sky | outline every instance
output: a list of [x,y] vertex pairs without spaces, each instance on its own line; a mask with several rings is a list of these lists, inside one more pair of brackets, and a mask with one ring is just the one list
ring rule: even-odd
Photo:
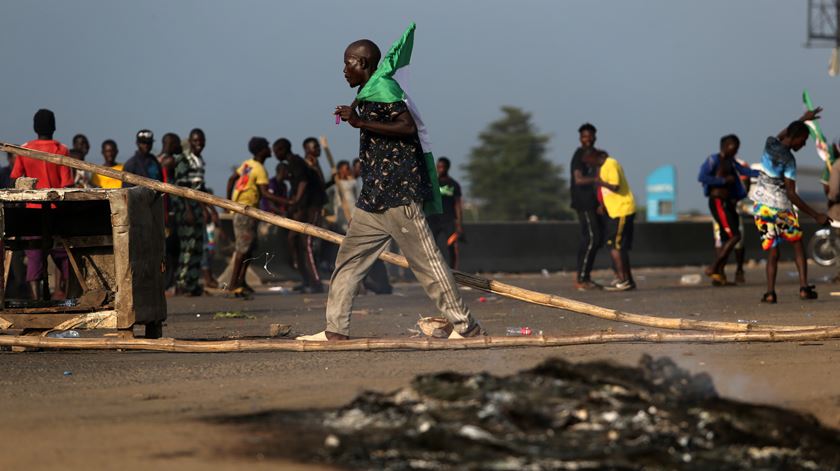
[[[0,141],[20,144],[32,138],[32,114],[43,106],[57,112],[57,139],[67,143],[75,133],[86,133],[93,144],[88,160],[99,164],[101,140],[113,138],[120,144],[120,162],[133,156],[135,131],[150,127],[158,138],[170,130],[184,137],[193,126],[205,129],[209,186],[222,193],[232,167],[248,157],[247,143],[251,136],[288,137],[299,154],[304,137],[326,135],[337,159],[353,159],[358,153],[358,132],[345,124],[336,127],[331,110],[355,97],[342,76],[342,52],[348,43],[364,37],[375,41],[384,52],[412,20],[417,23],[410,89],[431,133],[435,153],[453,159],[453,175],[458,178],[481,129],[501,116],[500,106],[518,106],[531,113],[538,130],[551,136],[548,158],[568,169],[580,124],[589,121],[598,126],[598,143],[621,162],[638,200],[644,200],[644,177],[660,165],[677,165],[679,211],[706,208],[696,174],[702,159],[717,150],[719,137],[732,131],[742,138],[741,157],[753,163],[759,159],[765,139],[802,114],[801,90],[808,87],[815,102],[825,107],[823,126],[830,140],[840,135],[840,106],[833,107],[839,79],[827,75],[829,49],[806,49],[806,2],[786,0],[646,0],[480,1],[426,0],[422,2],[355,0],[289,2],[246,0],[142,0],[7,0],[2,7],[5,20],[0,32],[0,65],[5,69],[0,88]],[[799,153],[800,166],[819,165],[812,143]]]

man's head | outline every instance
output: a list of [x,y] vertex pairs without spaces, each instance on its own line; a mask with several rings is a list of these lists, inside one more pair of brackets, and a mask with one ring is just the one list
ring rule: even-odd
[[115,164],[116,158],[118,154],[118,147],[116,142],[112,139],[108,139],[103,141],[101,147],[101,152],[106,166],[112,166]]
[[35,133],[40,137],[51,139],[56,129],[56,122],[54,113],[50,110],[46,109],[39,109],[35,114],[33,120],[33,128]]
[[359,178],[361,175],[362,166],[361,161],[359,158],[355,158],[352,163],[353,171],[354,178]]
[[191,152],[195,155],[200,156],[205,146],[206,141],[205,135],[203,130],[199,128],[195,128],[190,131],[189,138],[189,143]]
[[321,152],[321,148],[319,143],[317,139],[313,137],[308,137],[303,141],[303,145],[304,151],[306,156],[310,156],[316,158],[320,156]]
[[72,140],[72,147],[80,152],[82,156],[82,161],[84,158],[89,152],[90,148],[90,144],[88,138],[83,134],[76,134]]
[[439,177],[443,177],[448,175],[448,172],[451,167],[451,161],[446,157],[440,157],[437,162],[436,166],[437,172]]
[[271,156],[271,151],[269,145],[269,143],[267,139],[263,137],[252,137],[249,142],[248,147],[249,151],[255,160],[262,161]]
[[288,159],[289,155],[291,155],[291,143],[288,139],[284,138],[279,138],[274,142],[272,147],[275,155],[280,161],[284,161]]
[[339,179],[344,180],[348,180],[353,178],[352,170],[349,162],[345,160],[337,162],[336,171],[337,175]]
[[785,137],[783,140],[783,144],[790,148],[791,150],[796,151],[800,150],[806,143],[809,136],[809,129],[803,121],[798,120],[792,122],[787,128]]
[[6,154],[9,167],[14,167],[15,160],[16,158],[15,154],[11,153],[12,152],[7,152]]
[[172,156],[180,154],[183,152],[181,144],[181,138],[176,134],[171,132],[167,132],[162,138],[162,153]]
[[151,152],[151,149],[154,142],[154,135],[152,131],[147,129],[143,129],[138,131],[136,135],[136,144],[139,152],[143,154],[147,154]]
[[731,158],[737,155],[740,145],[740,141],[736,134],[729,134],[724,136],[720,140],[720,156],[724,158]]
[[580,126],[578,130],[579,134],[579,140],[582,148],[590,148],[595,145],[596,140],[596,136],[597,130],[593,124],[587,122]]
[[377,45],[373,42],[367,39],[363,39],[351,43],[346,49],[344,55],[344,76],[350,87],[354,88],[362,86],[366,83],[376,69],[381,58],[381,53]]

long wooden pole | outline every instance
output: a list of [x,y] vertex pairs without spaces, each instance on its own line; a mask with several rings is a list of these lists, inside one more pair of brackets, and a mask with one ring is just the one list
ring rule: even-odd
[[[558,296],[534,291],[460,272],[453,271],[456,280],[461,284],[516,300],[574,312],[612,321],[665,329],[728,332],[782,332],[805,331],[826,328],[826,326],[808,325],[764,325],[753,323],[740,323],[651,316],[626,312],[602,307]],[[140,186],[179,197],[187,198],[233,211],[286,229],[316,237],[337,244],[342,244],[343,236],[313,225],[297,221],[189,188],[164,183],[144,177],[60,155],[38,151],[0,142],[0,150],[18,155],[95,173],[125,182],[132,185]],[[385,251],[380,257],[383,261],[408,269],[408,262],[403,256]]]
[[27,336],[0,336],[0,346],[51,349],[94,350],[135,350],[194,353],[270,351],[316,352],[404,350],[465,350],[522,347],[555,347],[594,344],[621,343],[726,343],[819,341],[840,338],[840,326],[835,328],[788,332],[714,333],[651,332],[631,333],[599,332],[591,334],[538,337],[483,337],[471,339],[441,340],[428,338],[406,339],[356,339],[338,342],[257,339],[212,341],[179,340],[170,338],[158,339],[82,338],[67,339]]

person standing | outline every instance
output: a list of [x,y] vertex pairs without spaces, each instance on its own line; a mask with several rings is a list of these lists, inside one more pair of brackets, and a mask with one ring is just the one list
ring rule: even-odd
[[571,207],[576,211],[580,227],[580,241],[577,256],[577,273],[575,281],[575,288],[580,291],[600,289],[600,285],[591,280],[591,273],[598,250],[603,245],[604,229],[603,209],[596,194],[597,169],[584,163],[583,156],[591,150],[597,140],[596,136],[597,130],[593,124],[585,123],[578,128],[580,145],[573,154],[570,166],[571,174],[570,183]]
[[584,160],[590,167],[598,169],[596,185],[600,189],[606,214],[608,218],[606,222],[607,236],[606,244],[610,247],[612,260],[617,279],[603,289],[610,291],[624,291],[636,289],[636,285],[632,273],[629,257],[629,252],[632,248],[634,229],[635,203],[634,196],[621,166],[618,161],[601,150],[590,148],[584,156]]
[[288,190],[286,182],[289,178],[288,173],[288,164],[285,162],[279,162],[275,168],[275,176],[269,179],[268,192],[273,195],[281,199],[279,204],[276,199],[261,198],[260,205],[260,209],[269,212],[283,216],[287,215]]
[[800,286],[799,297],[803,300],[817,299],[818,295],[814,286],[808,283],[807,266],[798,216],[793,206],[814,218],[819,225],[826,225],[831,220],[826,214],[817,212],[800,197],[796,188],[796,161],[793,153],[803,148],[809,136],[809,130],[805,122],[819,118],[822,108],[818,107],[814,110],[805,112],[798,120],[792,122],[776,136],[771,136],[767,138],[761,161],[760,174],[753,193],[755,222],[761,236],[762,247],[768,254],[766,269],[767,290],[761,298],[762,302],[775,304],[778,300],[775,287],[781,240],[786,240],[793,245]]
[[8,165],[0,168],[0,188],[13,188],[13,182],[11,178],[11,173],[14,166],[15,159],[15,155],[9,152],[6,153]]
[[[340,248],[330,286],[326,310],[326,329],[322,333],[301,337],[307,340],[332,341],[348,339],[352,305],[360,283],[378,257],[394,238],[409,262],[411,269],[437,307],[454,327],[453,337],[474,337],[483,333],[458,292],[453,275],[436,246],[423,212],[423,203],[433,197],[434,187],[418,134],[418,126],[405,101],[377,98],[364,94],[366,85],[372,84],[400,91],[395,95],[404,96],[398,84],[387,72],[395,70],[397,57],[402,61],[408,61],[410,52],[403,46],[413,39],[413,23],[402,39],[395,44],[380,66],[380,50],[371,40],[360,40],[349,44],[344,53],[344,76],[351,87],[360,89],[356,99],[351,106],[338,106],[334,112],[343,121],[360,130],[360,151],[363,185],[349,229]],[[375,82],[371,80],[378,67],[383,67]]]
[[[123,171],[124,165],[115,162],[119,152],[117,144],[113,139],[108,139],[102,142],[101,148],[101,152],[105,166],[118,171]],[[94,187],[108,189],[122,188],[122,181],[98,174],[93,174],[90,180],[90,184]]]
[[[312,204],[308,215],[310,224],[325,227],[324,213],[328,200],[327,189],[332,187],[335,181],[335,173],[332,174],[330,180],[326,180],[320,164],[321,146],[318,140],[312,136],[303,140],[304,158],[310,169],[317,177],[317,185],[309,188],[312,192],[310,200]],[[309,243],[313,245],[312,251],[316,267],[320,267],[319,271],[330,272],[330,266],[327,262],[331,248],[319,239],[310,237]],[[319,292],[323,291],[319,284],[315,291]]]
[[[283,203],[283,199],[269,192],[269,178],[264,166],[265,161],[272,155],[268,140],[262,137],[253,137],[248,144],[249,151],[252,157],[242,163],[228,181],[227,190],[228,199],[252,207],[258,207],[261,199],[265,199],[273,202],[278,205]],[[233,224],[235,240],[235,248],[230,285],[230,289],[236,297],[245,297],[254,290],[246,284],[246,274],[248,266],[257,238],[257,220],[240,213],[234,213]]]
[[[737,249],[743,238],[739,215],[737,210],[738,202],[748,195],[741,177],[758,176],[758,172],[742,165],[735,159],[741,142],[736,135],[732,134],[721,137],[719,153],[710,155],[701,166],[698,176],[698,181],[703,184],[704,194],[708,199],[708,206],[716,224],[717,231],[716,240],[720,241],[721,245],[712,264],[704,272],[711,279],[714,286],[724,286],[728,284],[724,270],[730,254]],[[736,278],[743,278],[743,268],[740,264],[736,272]]]
[[451,268],[458,269],[458,240],[463,237],[461,189],[460,184],[448,174],[451,164],[450,160],[446,157],[439,157],[436,167],[441,194],[443,212],[441,214],[431,215],[427,217],[428,222],[434,238],[439,249],[446,259]]
[[[70,156],[79,160],[84,161],[90,150],[90,144],[86,135],[82,134],[76,134],[72,140],[72,147],[70,150]],[[91,180],[93,175],[90,172],[81,170],[73,169],[72,171],[74,175],[74,187],[79,188],[88,188],[92,187]]]
[[[175,224],[175,220],[170,195],[163,194],[164,213],[165,243],[166,260],[165,283],[168,294],[172,294],[176,281],[175,276],[178,265],[180,245]],[[180,136],[175,133],[169,132],[162,137],[162,147],[161,152],[157,157],[162,169],[164,183],[174,183],[175,158],[183,152]]]
[[[69,278],[69,261],[65,249],[26,249],[27,264],[26,279],[31,289],[32,299],[41,300],[50,299],[47,275],[47,253],[51,256],[59,270],[61,277],[57,284],[58,288],[52,297],[56,299],[64,299]],[[74,179],[70,168],[47,162],[22,156],[16,156],[10,177],[13,182],[21,177],[37,178],[35,189],[62,188],[73,187]],[[69,156],[69,149],[53,138],[56,127],[55,115],[50,109],[39,109],[34,116],[32,125],[38,139],[22,144],[24,148],[66,156]],[[34,203],[26,207],[42,208],[42,205]]]
[[347,231],[357,199],[358,191],[355,178],[353,176],[349,161],[343,160],[337,163],[334,184],[327,192],[330,205],[330,213],[334,215],[334,226],[337,231],[343,234]]
[[[311,168],[303,158],[291,152],[291,144],[287,139],[281,138],[274,143],[273,149],[278,160],[287,162],[289,169],[289,177],[291,185],[290,196],[288,202],[289,212],[292,219],[311,224],[317,224],[325,201],[325,196],[319,175]],[[294,248],[292,262],[301,275],[302,283],[297,289],[305,293],[318,293],[323,292],[323,286],[316,266],[311,236],[290,231],[289,236],[290,245]]]
[[[154,143],[154,136],[153,132],[147,129],[142,129],[136,133],[136,142],[137,150],[134,155],[124,164],[123,171],[163,182],[163,173],[160,164],[156,158],[150,151]],[[123,182],[121,187],[126,188],[133,187],[134,185]]]
[[[321,166],[319,158],[321,154],[321,147],[319,141],[313,137],[308,137],[303,141],[304,159],[311,169],[319,176],[322,186],[321,191],[325,191],[328,184],[324,176]],[[324,197],[324,202],[326,202],[326,198]]]
[[[174,197],[170,200],[172,205],[177,236],[179,243],[179,255],[178,268],[176,274],[176,294],[191,296],[199,296],[204,293],[200,283],[202,262],[206,232],[205,212],[202,204],[192,199],[180,197]],[[205,165],[202,155],[206,142],[205,134],[202,129],[196,128],[189,133],[189,149],[175,158],[174,183],[179,186],[200,191],[205,191]]]

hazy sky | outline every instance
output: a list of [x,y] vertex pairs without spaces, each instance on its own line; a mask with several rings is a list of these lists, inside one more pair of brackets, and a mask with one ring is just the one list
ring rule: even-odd
[[[452,1],[237,1],[5,0],[2,9],[4,20],[0,33],[0,63],[5,70],[0,91],[0,140],[19,144],[32,138],[31,121],[35,109],[48,106],[58,114],[57,138],[66,142],[77,132],[87,133],[93,143],[89,160],[100,163],[99,145],[106,137],[118,140],[122,162],[134,153],[134,132],[148,126],[159,136],[170,130],[183,135],[196,125],[206,130],[209,185],[221,193],[232,166],[247,157],[246,143],[251,136],[289,137],[298,153],[305,136],[327,134],[337,158],[354,158],[358,148],[358,133],[347,125],[334,126],[333,106],[350,102],[354,95],[342,77],[342,53],[347,43],[366,36],[386,50],[412,20],[417,22],[411,89],[430,129],[436,154],[452,158],[457,176],[482,127],[500,116],[501,105],[515,105],[532,112],[538,129],[551,135],[550,158],[566,167],[577,142],[577,126],[588,120],[599,128],[599,143],[621,161],[639,200],[644,198],[644,176],[659,165],[673,162],[678,166],[680,210],[705,206],[695,174],[703,158],[717,149],[719,136],[733,131],[742,138],[742,158],[757,161],[765,138],[802,113],[800,93],[807,86],[815,100],[827,108],[823,125],[831,140],[840,130],[840,106],[834,106],[840,81],[827,76],[828,49],[806,49],[806,2],[786,0],[724,0]],[[818,165],[812,144],[799,153],[800,165]]]

